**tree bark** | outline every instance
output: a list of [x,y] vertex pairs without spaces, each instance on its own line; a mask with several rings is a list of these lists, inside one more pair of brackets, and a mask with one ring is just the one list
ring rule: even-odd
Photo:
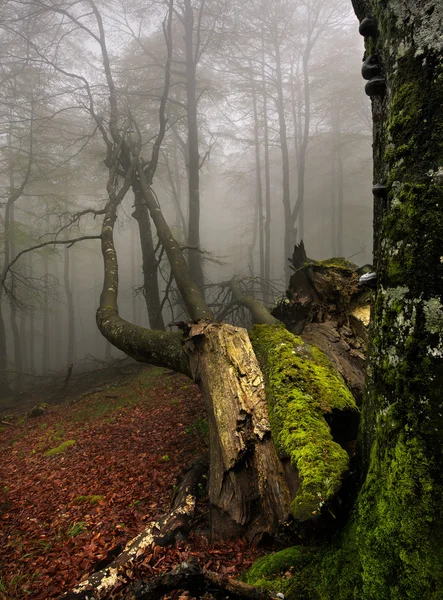
[[150,327],[157,330],[165,330],[162,314],[158,281],[158,269],[157,260],[155,255],[151,224],[148,210],[143,201],[143,197],[139,190],[134,190],[135,198],[135,207],[132,215],[138,224],[142,255],[143,289],[148,315]]
[[183,20],[184,30],[186,73],[186,109],[188,134],[187,145],[188,152],[187,161],[189,210],[188,217],[188,245],[192,249],[188,249],[188,262],[190,274],[199,288],[203,291],[204,279],[202,261],[202,256],[199,251],[200,247],[200,165],[197,112],[197,88],[196,71],[198,58],[195,54],[194,41],[194,19],[193,8],[190,0],[184,0],[184,16]]
[[288,515],[289,493],[283,470],[270,437],[270,425],[268,419],[263,377],[246,330],[225,324],[199,323],[190,327],[184,349],[188,357],[193,378],[199,385],[206,403],[210,432],[210,477],[209,494],[212,511],[212,534],[214,538],[231,537],[243,534],[256,543],[266,534],[273,534]]

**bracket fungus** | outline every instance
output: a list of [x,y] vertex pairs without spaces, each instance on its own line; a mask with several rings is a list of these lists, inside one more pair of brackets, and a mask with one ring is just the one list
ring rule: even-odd
[[369,96],[383,96],[386,91],[386,81],[385,77],[379,76],[380,77],[375,77],[368,81],[365,86],[365,93]]
[[360,23],[359,28],[359,32],[362,36],[367,37],[376,37],[378,30],[377,25],[377,21],[375,17],[365,17]]
[[370,80],[380,75],[381,71],[381,68],[376,55],[371,55],[367,57],[362,66],[361,72],[362,76],[365,80]]
[[373,186],[372,191],[373,196],[377,198],[378,199],[385,199],[387,198],[388,190],[387,186],[383,184],[379,183],[378,183]]

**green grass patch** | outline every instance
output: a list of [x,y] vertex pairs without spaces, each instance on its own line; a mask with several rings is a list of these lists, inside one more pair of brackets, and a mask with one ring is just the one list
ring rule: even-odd
[[74,502],[80,504],[84,503],[88,503],[92,505],[96,505],[97,504],[105,498],[103,495],[80,495],[75,498],[74,497]]
[[67,440],[56,447],[46,451],[44,455],[48,457],[51,456],[64,452],[67,448],[76,444],[76,440]]
[[190,427],[185,430],[187,433],[203,439],[204,443],[209,447],[209,427],[208,420],[204,418],[198,418],[192,423]]
[[77,522],[72,525],[68,528],[66,532],[69,537],[75,537],[85,531],[86,531],[86,522]]

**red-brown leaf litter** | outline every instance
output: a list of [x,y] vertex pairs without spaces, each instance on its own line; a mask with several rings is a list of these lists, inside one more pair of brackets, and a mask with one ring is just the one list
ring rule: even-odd
[[[99,561],[105,559],[109,551],[115,552],[151,522],[159,518],[169,510],[174,487],[190,464],[207,451],[205,440],[207,428],[202,400],[197,387],[186,378],[156,368],[146,367],[119,385],[87,395],[74,402],[50,407],[38,418],[15,418],[10,425],[3,425],[0,437],[0,599],[7,600],[29,598],[44,600],[58,597],[92,572]],[[230,543],[210,544],[204,534],[207,507],[203,499],[199,504],[198,529],[187,541],[168,548],[155,547],[145,557],[136,575],[147,579],[193,557],[204,567],[234,576],[247,568],[260,553],[241,540]]]

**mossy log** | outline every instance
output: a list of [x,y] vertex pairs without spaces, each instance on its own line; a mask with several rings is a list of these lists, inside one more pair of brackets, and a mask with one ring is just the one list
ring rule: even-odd
[[[356,438],[358,422],[358,411],[352,395],[326,355],[316,348],[305,344],[301,338],[290,333],[281,325],[255,325],[250,334],[257,356],[265,374],[267,398],[274,443],[281,460],[289,460],[295,471],[291,487],[291,512],[296,521],[302,522],[320,517],[323,507],[327,507],[338,491],[349,468],[350,443]],[[342,426],[337,433],[342,445],[333,439],[330,426],[334,413],[339,413]]]

